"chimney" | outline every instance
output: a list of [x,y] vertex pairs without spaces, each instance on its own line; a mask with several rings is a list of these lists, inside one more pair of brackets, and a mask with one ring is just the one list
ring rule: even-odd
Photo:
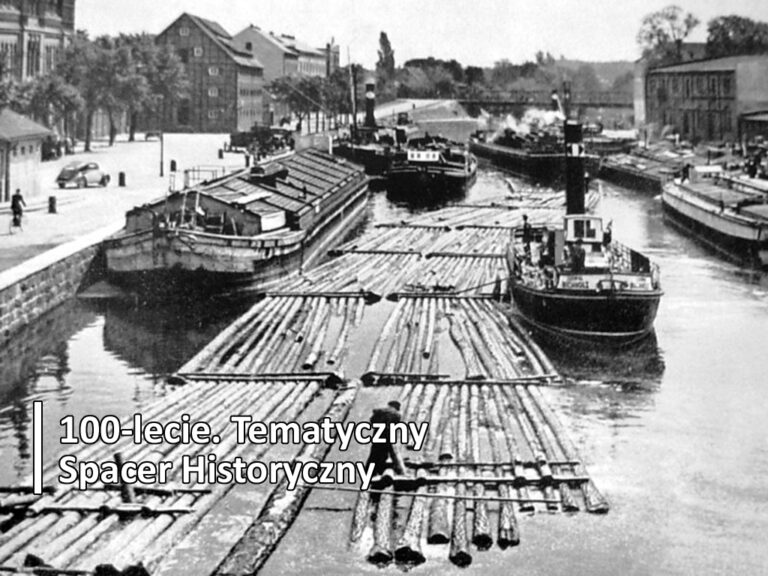
[[375,83],[374,79],[370,78],[365,82],[365,120],[364,125],[373,129],[376,125],[374,114],[375,102]]
[[582,135],[582,125],[578,122],[566,120],[564,125],[565,137],[565,160],[566,190],[566,214],[585,214],[585,172],[584,149]]

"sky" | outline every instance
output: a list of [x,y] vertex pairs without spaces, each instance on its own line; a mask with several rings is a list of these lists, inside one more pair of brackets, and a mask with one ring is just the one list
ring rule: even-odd
[[532,59],[538,50],[573,59],[595,61],[636,60],[640,53],[635,39],[643,16],[674,3],[697,16],[702,22],[690,37],[691,41],[706,41],[706,22],[715,17],[734,14],[768,22],[768,0],[588,0],[130,0],[76,0],[76,28],[87,30],[92,35],[144,32],[159,33],[182,13],[187,12],[216,21],[233,35],[250,24],[275,33],[291,34],[312,45],[323,46],[333,38],[341,47],[342,65],[351,60],[372,68],[376,61],[380,32],[385,31],[394,51],[397,66],[409,59],[431,56],[444,59],[455,59],[463,65],[490,66],[503,58],[517,63]]

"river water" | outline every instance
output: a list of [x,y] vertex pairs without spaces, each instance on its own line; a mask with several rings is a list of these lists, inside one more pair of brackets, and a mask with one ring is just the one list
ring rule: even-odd
[[[768,574],[768,552],[764,544],[768,526],[768,393],[768,280],[719,259],[674,229],[663,218],[659,199],[606,185],[599,210],[614,221],[614,238],[648,254],[661,265],[664,294],[657,318],[655,336],[641,346],[620,354],[545,347],[560,371],[570,379],[571,386],[544,391],[583,456],[596,483],[612,504],[607,516],[539,514],[521,519],[522,544],[512,551],[474,555],[474,564],[463,573],[520,574]],[[73,301],[59,308],[15,338],[11,347],[0,351],[0,462],[0,486],[28,481],[30,473],[30,419],[32,399],[45,399],[45,460],[52,461],[60,451],[58,421],[66,414],[129,415],[170,390],[163,376],[177,369],[243,309],[138,311],[114,304]],[[484,167],[470,198],[494,197],[506,189],[502,174]],[[409,209],[391,204],[381,191],[372,198],[370,222],[406,217]],[[460,572],[445,562],[430,562],[413,572],[422,574]],[[357,559],[340,573],[379,572]],[[321,553],[322,533],[310,545]]]

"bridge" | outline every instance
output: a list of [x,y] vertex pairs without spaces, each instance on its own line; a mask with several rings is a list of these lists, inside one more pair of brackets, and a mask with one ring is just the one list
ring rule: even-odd
[[[532,107],[550,109],[552,105],[552,92],[547,90],[516,90],[512,91],[498,91],[476,96],[468,95],[457,100],[467,108],[482,108],[492,114],[504,114],[512,112],[521,112],[526,108]],[[633,108],[633,95],[625,92],[615,91],[602,91],[600,92],[572,92],[570,104],[571,109],[584,108]]]

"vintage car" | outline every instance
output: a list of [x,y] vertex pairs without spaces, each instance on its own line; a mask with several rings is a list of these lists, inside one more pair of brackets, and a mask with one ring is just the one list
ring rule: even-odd
[[109,174],[105,173],[96,162],[90,162],[76,161],[70,163],[63,167],[56,180],[59,188],[64,188],[70,184],[80,188],[92,185],[106,186],[110,180]]

